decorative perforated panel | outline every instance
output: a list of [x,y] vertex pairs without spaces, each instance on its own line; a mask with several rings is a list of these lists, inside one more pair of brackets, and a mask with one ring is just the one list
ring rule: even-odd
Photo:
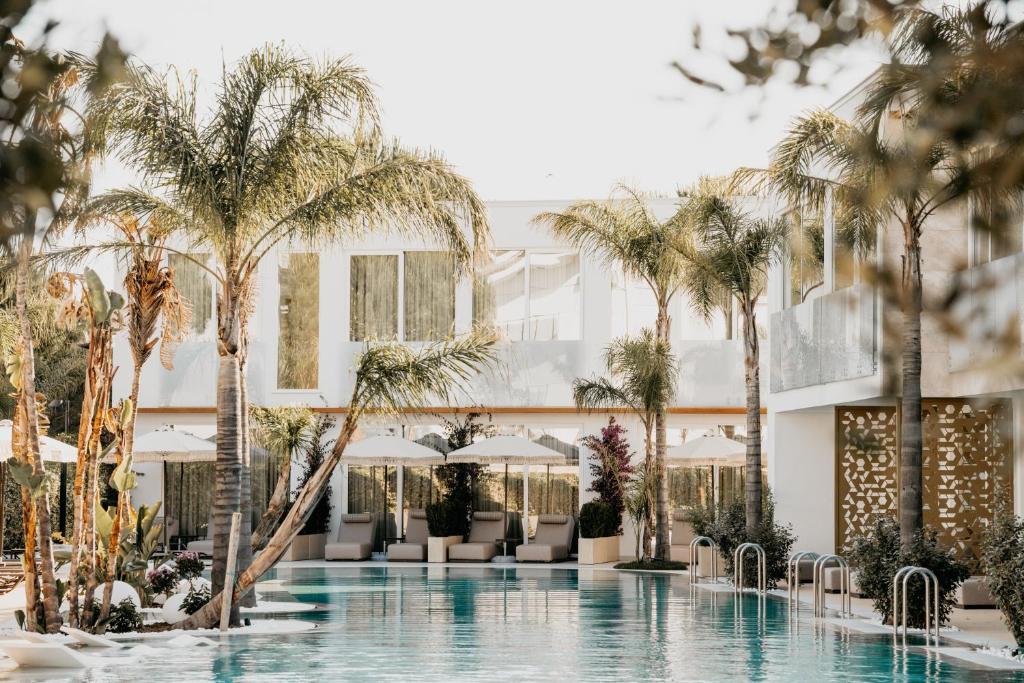
[[894,516],[897,512],[898,470],[898,426],[896,407],[838,407],[836,411],[837,496],[836,523],[836,546],[840,552],[851,538],[863,534],[879,514]]
[[924,519],[926,526],[938,532],[940,541],[944,546],[954,548],[962,559],[977,559],[980,536],[991,521],[997,493],[1012,495],[1012,404],[1007,400],[971,404],[963,399],[926,399],[923,403],[923,423]]

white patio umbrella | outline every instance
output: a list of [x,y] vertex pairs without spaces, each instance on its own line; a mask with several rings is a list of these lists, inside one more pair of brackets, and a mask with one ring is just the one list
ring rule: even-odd
[[[40,455],[45,462],[75,463],[77,459],[77,447],[46,436],[40,436],[39,440],[40,448]],[[4,462],[13,456],[12,444],[13,434],[13,424],[11,420],[0,420],[0,462]]]
[[[166,506],[166,484],[168,463],[183,463],[216,462],[216,444],[183,430],[177,429],[172,425],[164,425],[152,431],[134,438],[133,461],[137,463],[142,462],[162,462],[161,495],[161,503]],[[165,506],[163,530],[164,549],[168,549],[167,536],[167,515]],[[181,510],[175,511],[180,515]]]
[[712,466],[712,482],[713,500],[716,506],[719,500],[719,468],[724,465],[733,466],[745,463],[746,445],[722,435],[707,435],[690,440],[681,445],[670,447],[666,453],[666,464],[687,467]]
[[[476,463],[490,465],[504,465],[504,516],[507,521],[508,505],[508,465],[548,465],[565,463],[566,458],[562,453],[521,437],[503,435],[480,440],[470,445],[450,452],[447,456],[448,463]],[[526,474],[524,470],[524,487]],[[506,547],[502,552],[508,552]]]
[[[384,501],[383,510],[386,525],[387,505],[387,467],[392,466],[400,467],[409,466],[428,466],[443,465],[446,457],[440,452],[411,440],[396,436],[385,435],[367,438],[350,444],[346,447],[341,459],[342,464],[362,466],[384,466]],[[403,512],[398,509],[398,517]]]

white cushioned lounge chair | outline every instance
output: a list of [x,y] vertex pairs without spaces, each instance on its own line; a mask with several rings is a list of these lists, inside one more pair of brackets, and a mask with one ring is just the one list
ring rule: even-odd
[[389,561],[425,561],[427,541],[429,534],[425,509],[410,509],[408,522],[403,542],[389,545],[387,549],[387,556]]
[[683,509],[673,511],[672,519],[670,547],[670,560],[688,563],[690,559],[690,543],[696,536],[691,523],[688,519],[690,511]]
[[504,512],[474,512],[469,535],[467,542],[450,545],[448,557],[450,561],[478,561],[483,562],[490,561],[497,553],[499,549],[498,539],[506,538],[506,530]]
[[516,560],[522,562],[551,562],[568,559],[574,528],[574,519],[569,515],[543,514],[538,517],[537,528],[534,541],[528,544],[520,545],[516,548]]
[[372,515],[367,512],[357,514],[343,514],[336,541],[327,543],[325,549],[325,560],[361,560],[368,559],[371,555],[376,535],[376,524]]

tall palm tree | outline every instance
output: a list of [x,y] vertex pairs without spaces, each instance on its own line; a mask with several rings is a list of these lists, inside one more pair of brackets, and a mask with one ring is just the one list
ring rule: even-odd
[[779,219],[761,218],[741,210],[727,192],[722,180],[702,179],[694,187],[682,192],[677,219],[688,223],[692,229],[695,241],[684,252],[688,264],[686,286],[693,309],[706,318],[710,318],[723,294],[735,300],[738,304],[743,323],[744,362],[746,395],[746,463],[745,496],[747,533],[753,536],[761,525],[762,507],[761,407],[759,366],[760,351],[756,317],[756,304],[766,288],[768,271],[781,256],[787,233],[786,223]]
[[[301,530],[327,488],[330,478],[367,409],[388,414],[396,414],[411,407],[420,407],[435,399],[448,404],[457,391],[478,372],[494,362],[494,336],[475,332],[462,338],[436,343],[419,350],[397,343],[370,343],[355,362],[355,383],[344,422],[330,454],[307,480],[287,514],[263,550],[259,552],[250,567],[240,574],[233,589],[232,603],[246,593],[274,565]],[[208,603],[182,624],[182,628],[207,628],[217,623],[224,595],[218,591]]]
[[[647,285],[654,297],[657,309],[654,336],[666,344],[670,344],[671,324],[669,309],[672,300],[682,285],[684,268],[678,245],[686,241],[686,226],[673,217],[666,221],[658,220],[645,197],[633,189],[620,187],[617,194],[607,201],[585,201],[574,203],[562,212],[540,213],[533,222],[547,226],[555,236],[601,259],[610,266],[620,268],[627,276],[640,279]],[[666,420],[667,408],[672,396],[668,394],[655,411],[655,468],[652,478],[656,483],[657,497],[655,506],[656,558],[667,559],[669,549],[668,481],[665,475],[665,456],[667,448]]]
[[[645,431],[645,476],[643,490],[648,491],[656,499],[660,497],[660,481],[655,481],[658,475],[657,462],[654,453],[652,434],[656,427],[659,412],[675,394],[678,368],[668,342],[659,338],[652,330],[644,329],[639,336],[618,338],[605,350],[605,359],[608,376],[588,379],[578,378],[573,383],[574,402],[579,410],[592,410],[606,408],[627,408],[634,411],[640,419]],[[650,556],[650,537],[646,535],[643,556]],[[654,512],[656,500],[650,500],[645,510]]]
[[768,169],[743,169],[737,180],[776,193],[787,201],[791,210],[824,211],[830,200],[836,229],[849,236],[848,241],[868,250],[878,229],[899,229],[903,243],[902,271],[876,279],[902,307],[900,494],[899,499],[901,540],[906,546],[923,526],[921,377],[922,355],[921,325],[922,303],[921,239],[932,215],[959,198],[971,197],[982,207],[998,208],[1019,203],[1024,184],[1020,149],[992,149],[983,154],[963,151],[952,139],[920,131],[916,123],[929,109],[894,86],[890,70],[883,70],[883,76],[870,86],[855,122],[849,122],[828,111],[816,111],[797,119],[775,151]]
[[[459,267],[466,267],[488,238],[484,207],[468,183],[440,157],[385,141],[379,132],[375,96],[364,71],[346,59],[316,62],[270,45],[249,54],[222,78],[212,112],[206,117],[199,116],[194,81],[172,84],[145,65],[131,64],[124,80],[90,103],[89,118],[95,125],[97,145],[103,144],[138,174],[143,187],[112,191],[93,200],[94,212],[124,213],[155,220],[177,234],[179,247],[166,246],[208,273],[218,286],[217,345],[220,360],[217,381],[217,464],[213,515],[214,535],[213,592],[223,588],[231,513],[242,510],[242,538],[251,537],[246,487],[249,478],[246,425],[247,415],[245,373],[249,338],[247,327],[254,300],[255,273],[263,257],[277,246],[294,240],[310,246],[341,239],[357,240],[375,231],[398,232],[433,239],[450,251]],[[251,557],[251,544],[241,543],[238,566],[244,570]],[[190,255],[202,249],[215,257],[211,266]],[[114,249],[132,246],[114,243],[104,247]]]
[[254,407],[250,410],[254,437],[258,444],[280,458],[278,478],[266,510],[251,539],[253,550],[261,549],[275,529],[288,501],[288,493],[291,481],[291,463],[295,453],[311,444],[315,419],[310,408],[293,406],[275,407]]

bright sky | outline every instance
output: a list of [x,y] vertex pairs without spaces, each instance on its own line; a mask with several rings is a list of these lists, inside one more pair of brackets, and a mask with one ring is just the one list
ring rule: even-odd
[[[279,41],[311,55],[352,55],[378,85],[386,133],[412,145],[439,149],[461,172],[471,178],[484,199],[568,199],[605,196],[614,184],[623,180],[648,191],[668,193],[703,174],[725,173],[740,165],[761,164],[791,117],[810,107],[828,105],[874,67],[869,59],[860,60],[822,91],[772,93],[763,102],[752,93],[714,97],[687,84],[669,65],[685,53],[695,20],[713,28],[755,21],[767,5],[763,0],[668,1],[522,0],[511,2],[468,0],[279,1],[257,0],[47,0],[37,14],[61,20],[52,44],[58,48],[93,50],[104,29],[112,30],[124,48],[149,63],[197,70],[203,86],[211,91],[223,67],[257,45]],[[100,185],[123,184],[131,179],[112,168],[98,178]]]

